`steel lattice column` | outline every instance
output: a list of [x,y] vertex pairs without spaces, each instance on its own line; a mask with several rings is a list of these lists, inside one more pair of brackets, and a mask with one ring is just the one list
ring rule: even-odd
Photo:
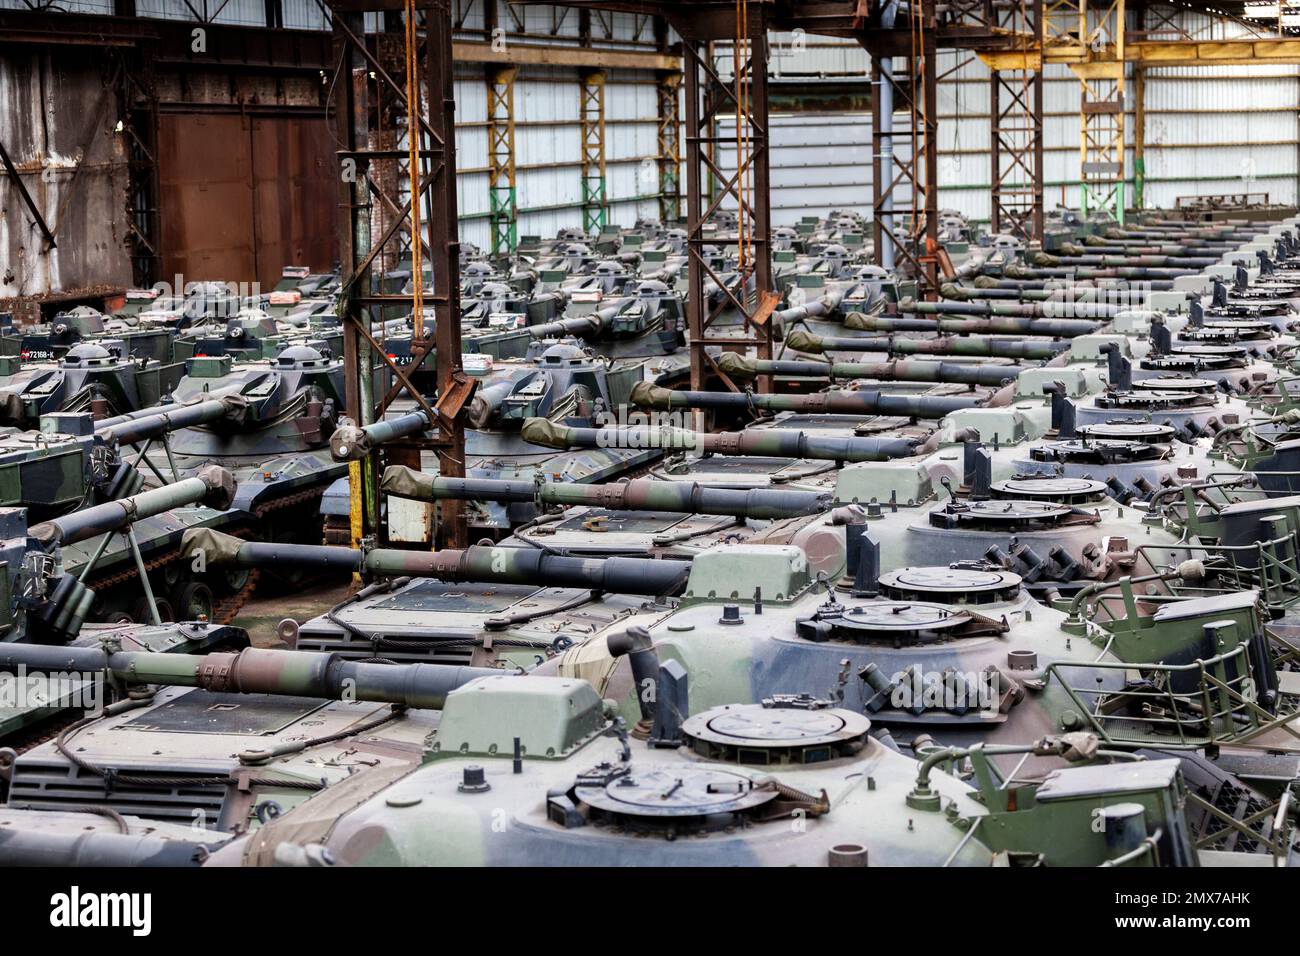
[[1080,81],[1080,207],[1084,215],[1096,212],[1109,214],[1118,222],[1124,222],[1125,124],[1124,101],[1125,73],[1124,53],[1125,33],[1125,0],[1115,0],[1090,10],[1087,0],[1049,0],[1045,8],[1044,27],[1044,46],[1052,45],[1058,54],[1071,55],[1070,67]]
[[[348,416],[362,425],[377,420],[403,390],[434,424],[434,437],[384,447],[389,459],[407,460],[422,447],[436,450],[439,474],[450,477],[464,476],[464,414],[475,385],[461,367],[459,287],[459,246],[456,230],[455,137],[450,0],[419,0],[416,23],[420,33],[415,46],[415,86],[399,82],[370,51],[362,30],[367,0],[333,0],[334,45],[340,62],[342,102],[336,112],[341,170],[341,244],[345,276],[339,297],[344,304],[344,345]],[[409,150],[374,149],[368,145],[371,85],[393,96],[419,154],[414,169],[408,169],[409,199],[402,205],[366,175],[372,162],[405,158]],[[412,231],[414,203],[420,207],[419,230],[427,239],[432,285],[417,304],[412,292],[382,292],[377,274],[380,251],[403,229]],[[411,365],[399,368],[371,334],[371,321],[383,307],[403,307],[421,315],[431,306],[435,315],[434,339],[417,338]],[[377,481],[379,462],[377,452],[351,467],[353,545],[380,532]],[[468,535],[460,503],[443,503],[436,541],[437,547],[463,547]],[[411,376],[433,355],[435,362],[436,399],[432,405],[412,383]],[[371,195],[394,216],[381,218]],[[378,392],[388,380],[394,382],[381,397]],[[387,374],[375,375],[378,362]]]
[[680,74],[661,74],[657,81],[658,117],[658,145],[657,152],[660,219],[665,223],[679,220],[681,213],[680,176],[681,158],[681,119],[679,106],[681,79]]
[[514,83],[518,70],[514,67],[502,68],[490,65],[487,69],[489,190],[492,244],[491,252],[494,257],[513,254],[517,246],[517,197],[515,141]]
[[[761,8],[748,13],[748,44],[738,69],[745,91],[743,108],[732,85],[719,79],[702,38],[691,38],[689,23],[673,24],[684,37],[687,195],[687,243],[689,278],[687,306],[692,388],[699,389],[714,375],[733,391],[739,388],[718,367],[706,349],[714,347],[770,358],[773,353],[773,332],[770,318],[779,298],[772,289],[770,230],[767,63],[767,28]],[[744,223],[742,236],[747,252],[736,271],[716,268],[705,253],[705,246],[721,244],[719,236],[705,233],[704,226],[723,205],[734,203]],[[746,155],[737,157],[737,169],[725,171],[718,166],[719,146],[734,145],[736,136],[722,138],[714,129],[719,111],[732,110],[747,141]],[[717,194],[705,200],[703,188],[705,169],[717,185]],[[770,377],[763,376],[757,382],[760,391],[771,391]]]
[[980,57],[990,68],[991,119],[990,138],[993,181],[992,200],[992,222],[994,231],[1012,234],[1027,242],[1041,239],[1043,231],[1043,89],[1042,58],[1037,42],[1043,11],[1043,0],[1024,0],[1024,5],[1017,4],[995,11],[999,28],[1018,40],[1023,49]]
[[910,47],[901,54],[875,49],[869,40],[862,41],[872,55],[873,200],[873,237],[876,262],[916,279],[919,297],[935,297],[939,286],[936,255],[938,250],[937,71],[937,31],[933,19],[933,4],[926,3],[924,30],[914,25]]
[[605,127],[605,73],[598,71],[585,71],[580,75],[582,158],[582,195],[583,231],[589,235],[599,234],[607,223]]

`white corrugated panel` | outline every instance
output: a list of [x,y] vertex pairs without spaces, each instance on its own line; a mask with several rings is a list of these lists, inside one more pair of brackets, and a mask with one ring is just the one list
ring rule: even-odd
[[330,30],[330,24],[319,4],[314,0],[281,0],[284,25],[286,29],[315,30]]

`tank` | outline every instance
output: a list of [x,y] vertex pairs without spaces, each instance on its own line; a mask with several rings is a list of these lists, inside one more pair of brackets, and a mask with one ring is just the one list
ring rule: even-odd
[[[559,428],[591,429],[595,424],[614,420],[618,410],[627,406],[632,387],[645,373],[638,362],[610,362],[570,344],[555,344],[547,346],[535,360],[492,362],[466,367],[478,377],[478,388],[470,403],[466,433],[467,476],[477,478],[530,481],[536,476],[581,483],[604,482],[636,473],[662,456],[660,448],[619,444],[541,447],[529,437],[533,420]],[[387,442],[428,428],[422,412],[394,409],[386,421],[363,427],[347,422],[339,429],[332,446],[338,460],[354,460]],[[513,527],[504,509],[495,503],[477,503],[468,510],[469,525],[473,533],[495,539],[506,535]],[[349,504],[346,482],[339,481],[329,491],[324,506],[330,528],[346,528]],[[428,519],[420,513],[413,535],[428,536]],[[422,461],[422,469],[433,474],[438,466],[431,455]],[[390,509],[390,536],[394,534]]]
[[119,440],[148,442],[153,428],[162,428],[167,441],[151,443],[144,459],[151,464],[151,481],[187,477],[206,465],[217,464],[234,474],[238,488],[230,508],[243,525],[263,540],[322,541],[321,497],[329,484],[346,473],[346,465],[333,460],[327,444],[345,404],[343,362],[308,346],[296,345],[281,350],[273,361],[235,361],[230,355],[191,358],[184,365],[185,374],[172,392],[172,401],[146,413],[99,425],[119,432]]
[[57,362],[30,363],[11,367],[0,381],[0,425],[21,428],[37,427],[41,416],[58,412],[89,412],[99,418],[137,412],[157,404],[176,387],[185,369],[181,364],[126,358],[121,349],[107,340],[72,345]]
[[[871,720],[852,711],[782,698],[757,705],[729,705],[688,716],[676,706],[658,706],[649,741],[633,735],[585,681],[416,665],[340,664],[327,655],[248,651],[188,661],[173,655],[85,654],[75,665],[134,679],[142,673],[162,683],[161,698],[95,717],[100,733],[79,736],[81,772],[114,772],[115,790],[95,802],[106,809],[125,806],[127,838],[146,820],[173,821],[180,811],[210,828],[209,834],[135,848],[136,854],[170,853],[179,866],[190,863],[194,841],[212,848],[208,865],[396,865],[609,864],[635,850],[642,861],[665,865],[989,865],[994,850],[968,835],[980,815],[1029,813],[997,799],[982,804],[973,788],[946,771],[967,758],[986,769],[983,751],[937,750],[916,761],[873,735]],[[1184,819],[1176,816],[1184,785],[1176,761],[1152,761],[1140,775],[1111,773],[1105,765],[1062,769],[1039,785],[1033,817],[994,842],[998,852],[1025,853],[1061,864],[1156,856],[1141,837],[1147,825],[1180,838],[1160,845],[1167,866],[1197,862]],[[252,693],[251,702],[278,703],[280,725],[311,707],[313,729],[307,740],[261,735],[251,747],[229,756],[229,733],[170,734],[155,712],[166,703],[173,720],[218,700]],[[12,769],[8,813],[66,813],[64,827],[80,822],[72,809],[28,789],[28,780],[59,767],[58,747],[47,744],[19,756]],[[1140,802],[1143,820],[1124,844],[1101,832],[1062,847],[1052,829],[1086,821],[1098,803]],[[45,849],[47,862],[87,863],[57,838],[67,832],[48,816],[44,828],[23,827],[24,838],[0,841],[0,864]],[[337,766],[338,741],[323,732],[339,726],[341,716],[388,744],[382,755],[354,768]],[[342,813],[334,809],[318,843],[301,827],[344,781],[371,791]],[[675,705],[689,693],[683,674],[670,663],[653,673]],[[1089,747],[1088,740],[1038,741],[1015,748],[1020,754]],[[429,706],[441,708],[436,728],[422,747],[402,748],[399,743],[429,729]],[[245,777],[241,800],[221,799],[232,771]],[[166,800],[172,784],[192,789],[183,809]],[[4,667],[40,663],[40,657],[0,655]],[[93,840],[94,849],[120,861],[123,849]],[[355,683],[358,699],[337,701],[346,679]],[[506,808],[505,829],[492,823],[497,807]],[[847,776],[860,782],[846,790],[830,784]],[[137,733],[103,732],[136,724]],[[996,795],[992,783],[984,783],[984,800]]]
[[70,310],[60,312],[47,321],[18,327],[10,326],[0,331],[0,355],[18,358],[24,363],[56,362],[62,359],[70,349],[79,344],[98,344],[114,350],[123,357],[166,364],[174,360],[171,338],[165,331],[144,328],[116,316],[110,318],[87,306],[79,306]]

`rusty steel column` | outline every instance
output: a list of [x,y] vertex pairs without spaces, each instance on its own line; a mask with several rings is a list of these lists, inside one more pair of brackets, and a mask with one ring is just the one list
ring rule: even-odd
[[938,260],[937,25],[933,0],[925,0],[907,22],[907,27],[857,37],[872,57],[872,193],[874,254],[876,262],[916,281],[918,297],[935,298],[939,289]]
[[[436,446],[441,477],[465,477],[464,412],[474,385],[463,372],[459,290],[460,247],[458,237],[455,149],[455,103],[450,0],[433,0],[426,9],[426,54],[424,68],[430,126],[428,208],[428,236],[433,255],[432,270],[435,319],[435,361],[437,390],[438,436]],[[439,548],[462,548],[468,545],[468,530],[462,502],[454,501],[440,504],[442,517],[434,545]]]
[[[747,48],[737,55],[739,80],[723,81],[709,58],[709,41],[735,38],[716,29],[717,21],[673,22],[683,41],[685,78],[687,169],[687,247],[689,278],[687,309],[692,388],[699,390],[711,376],[733,392],[740,389],[706,351],[711,346],[769,359],[773,353],[772,314],[780,298],[773,289],[770,241],[770,189],[768,137],[767,28],[764,11],[757,6],[748,12]],[[705,232],[705,226],[715,213],[734,204],[738,220],[736,268],[718,267],[705,256],[706,245],[728,245],[724,237]],[[732,135],[723,136],[714,131],[717,116],[728,111],[736,118]],[[717,196],[705,197],[703,187],[705,167],[717,186]],[[721,169],[723,149],[735,150],[735,169]],[[771,391],[771,376],[762,376],[757,383],[758,391]],[[706,287],[713,293],[713,300],[705,296]]]
[[1000,11],[999,25],[1021,48],[980,57],[990,68],[990,133],[992,180],[992,224],[994,232],[1006,232],[1026,242],[1041,240],[1043,231],[1043,82],[1041,54],[1037,47],[1044,0],[1031,0],[1022,8],[1016,5]]
[[[335,49],[338,53],[341,99],[336,115],[341,169],[344,345],[348,416],[362,425],[379,419],[403,391],[433,424],[434,435],[384,446],[387,461],[419,465],[420,450],[434,450],[442,476],[464,476],[464,415],[476,383],[462,372],[461,358],[451,11],[448,0],[420,0],[416,6],[413,44],[403,39],[401,65],[414,71],[414,82],[404,82],[374,54],[362,29],[364,13],[385,6],[386,0],[333,0]],[[417,303],[414,291],[384,289],[375,272],[383,268],[379,253],[405,230],[415,248],[427,251],[430,280]],[[410,366],[399,368],[371,333],[371,321],[387,309],[401,309],[421,318],[430,307],[434,315],[433,335],[416,338]],[[353,545],[380,534],[378,478],[379,451],[351,466],[352,511],[351,536]],[[370,142],[368,99],[383,92],[392,99],[394,127],[404,114],[409,142],[397,149]],[[416,159],[408,170],[409,200],[404,204],[368,173],[372,165],[409,159],[413,147]],[[468,535],[460,503],[444,505],[434,541],[437,547],[463,546]],[[436,397],[428,398],[413,384],[414,375],[432,355],[435,366]]]

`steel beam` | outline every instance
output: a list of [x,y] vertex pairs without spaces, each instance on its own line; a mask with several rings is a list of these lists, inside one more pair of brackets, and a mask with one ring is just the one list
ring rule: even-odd
[[[990,136],[993,183],[992,194],[992,224],[995,232],[1012,234],[1025,242],[1041,240],[1043,232],[1043,81],[1041,59],[1024,47],[1000,58],[981,57],[990,67]],[[1027,0],[1024,6],[1014,4],[1008,8],[994,8],[1001,29],[1025,38],[1021,41],[1027,48],[1038,34],[1043,12],[1043,0]]]
[[514,87],[517,68],[488,65],[487,69],[488,119],[489,204],[491,236],[491,254],[495,257],[512,255],[517,247],[518,234],[517,219],[517,188],[515,136]]
[[[741,45],[732,52],[733,79],[723,82],[709,56],[709,44],[701,34],[701,21],[671,21],[684,38],[686,123],[688,299],[687,304],[692,389],[701,389],[708,378],[716,377],[732,390],[739,390],[706,350],[712,345],[728,344],[732,351],[748,352],[763,360],[773,355],[773,330],[770,318],[779,299],[773,288],[770,241],[770,195],[767,76],[767,25],[764,5],[756,4],[748,12]],[[706,247],[727,242],[703,228],[718,210],[734,204],[739,226],[735,238],[738,266],[734,272],[716,269],[706,254]],[[715,130],[715,119],[728,111],[735,117],[734,134],[726,144]],[[719,168],[717,159],[724,144],[736,149],[735,170]],[[717,196],[704,197],[705,168],[718,186]],[[771,376],[760,377],[759,391],[771,391]],[[705,295],[706,283],[718,292],[713,298]]]
[[[436,423],[436,438],[411,442],[386,452],[409,459],[423,446],[436,450],[442,476],[464,477],[464,412],[473,387],[461,368],[459,288],[459,246],[456,230],[455,140],[451,45],[451,15],[448,0],[419,0],[416,11],[415,83],[399,82],[368,48],[355,2],[334,11],[334,34],[341,101],[335,113],[340,150],[342,218],[344,345],[348,416],[363,425],[375,422],[403,389]],[[385,291],[383,302],[408,306],[413,316],[422,317],[430,307],[434,314],[433,339],[417,337],[412,365],[405,371],[393,367],[369,332],[382,248],[404,229],[414,237],[427,237],[431,285],[417,298],[414,292]],[[353,547],[380,532],[376,453],[351,465]],[[375,112],[370,104],[386,98],[414,141],[401,150],[373,146],[370,129]],[[368,174],[373,163],[396,163],[399,155],[408,156],[413,147],[416,159],[406,166],[409,200],[402,205]],[[467,530],[459,503],[444,507],[435,542],[439,548],[464,544]],[[432,354],[435,362],[436,399],[432,407],[412,384],[413,374]],[[382,397],[375,392],[377,359],[397,381]],[[379,0],[371,0],[374,10],[389,9]]]

